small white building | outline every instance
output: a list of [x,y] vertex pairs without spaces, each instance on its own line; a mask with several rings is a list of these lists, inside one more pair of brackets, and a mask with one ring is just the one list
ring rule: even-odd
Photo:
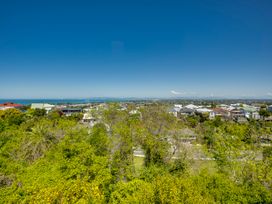
[[44,109],[48,112],[47,113],[52,110],[52,109],[56,106],[51,104],[45,103],[32,103],[31,105],[31,109]]
[[184,107],[186,108],[195,110],[201,107],[191,104],[187,105]]
[[229,105],[235,108],[239,108],[243,106],[244,105],[240,103],[237,103]]
[[180,110],[183,106],[180,104],[174,104],[174,108],[179,108]]
[[212,111],[212,110],[205,108],[200,108],[195,110],[197,111],[195,112],[202,113],[211,113]]
[[131,115],[138,114],[140,114],[140,111],[136,110],[132,110],[128,113]]
[[252,114],[252,118],[256,120],[260,120],[261,118],[260,114],[258,113],[260,112],[253,112]]
[[91,128],[92,127],[96,124],[98,123],[97,119],[93,117],[90,113],[84,113],[83,116],[82,121],[84,124],[88,124]]

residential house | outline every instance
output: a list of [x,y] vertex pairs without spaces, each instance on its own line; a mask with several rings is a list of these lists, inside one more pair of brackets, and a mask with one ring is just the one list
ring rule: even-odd
[[213,108],[209,115],[210,120],[211,119],[214,119],[216,117],[220,117],[224,119],[226,119],[230,118],[230,112],[227,110],[223,108]]
[[235,108],[239,108],[243,106],[243,104],[239,103],[235,103],[237,104],[231,104],[230,106]]
[[231,120],[232,119],[237,122],[240,123],[248,122],[247,121],[247,120],[245,116],[245,111],[243,109],[239,109],[237,108],[230,111]]
[[195,110],[201,107],[191,104],[187,105],[184,107],[186,108]]
[[260,112],[253,112],[251,115],[252,119],[259,120],[261,119],[261,117],[259,113]]
[[[244,111],[245,117],[249,119],[255,117],[253,118],[258,118],[257,112],[258,110],[258,108],[256,107],[244,104],[242,108],[240,108]],[[253,115],[254,112],[254,117]]]
[[176,117],[178,117],[178,115],[181,109],[182,109],[182,105],[174,105],[174,107],[168,112],[172,114]]
[[245,113],[244,110],[235,108],[236,109],[234,109],[230,111],[230,115],[232,119],[236,119],[240,117],[245,117]]
[[47,113],[52,110],[52,109],[56,106],[51,104],[45,103],[32,103],[31,105],[31,109],[45,109]]
[[184,107],[182,108],[181,108],[179,112],[181,114],[179,115],[184,115],[189,116],[190,115],[194,115],[195,111],[195,110],[190,108]]
[[197,111],[195,112],[203,114],[212,112],[212,110],[211,109],[203,108],[199,108],[195,110]]
[[180,110],[183,106],[180,104],[174,104],[174,108],[179,108]]
[[14,108],[19,109],[23,107],[24,106],[20,104],[16,104],[12,102],[5,102],[7,103],[0,104],[0,110],[4,110]]
[[85,124],[86,124],[90,126],[91,127],[92,127],[99,122],[98,121],[98,120],[89,113],[85,113],[83,114],[82,123]]
[[70,116],[75,113],[81,113],[82,111],[82,109],[81,108],[77,108],[67,107],[68,108],[63,108],[59,110],[65,115],[68,116]]

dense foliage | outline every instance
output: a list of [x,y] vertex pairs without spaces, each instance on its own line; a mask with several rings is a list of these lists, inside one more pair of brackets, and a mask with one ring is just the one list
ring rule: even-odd
[[[179,119],[168,113],[168,107],[164,105],[153,104],[144,106],[136,112],[130,113],[136,108],[131,105],[125,110],[121,109],[118,104],[110,104],[106,110],[97,110],[93,115],[99,116],[100,120],[94,127],[90,128],[80,122],[80,117],[67,117],[55,112],[47,114],[41,110],[29,110],[23,113],[15,109],[0,111],[0,203],[272,203],[272,151],[271,142],[272,126],[270,122],[256,121],[250,121],[244,124],[240,124],[228,121],[222,121],[219,117],[211,121],[205,117],[196,116],[186,117]],[[143,152],[144,157],[135,154],[135,149]]]

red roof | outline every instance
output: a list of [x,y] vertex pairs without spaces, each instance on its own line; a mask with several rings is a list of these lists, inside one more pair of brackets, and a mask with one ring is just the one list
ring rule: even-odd
[[5,102],[7,103],[0,104],[0,107],[21,107],[24,105],[18,104],[17,104],[10,102]]
[[214,108],[213,111],[217,113],[223,114],[227,114],[229,112],[227,110],[220,108]]

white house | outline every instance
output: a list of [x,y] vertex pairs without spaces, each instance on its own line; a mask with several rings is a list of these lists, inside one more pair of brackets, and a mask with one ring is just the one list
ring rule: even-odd
[[89,125],[91,127],[92,127],[99,122],[98,121],[96,118],[95,118],[89,113],[84,113],[83,115],[82,122]]
[[212,110],[205,108],[199,108],[195,110],[199,113],[208,113],[212,112]]
[[174,108],[179,108],[180,110],[183,106],[180,104],[174,104]]
[[138,114],[140,114],[140,111],[136,110],[132,110],[128,113],[131,115]]
[[261,118],[260,114],[258,113],[260,112],[253,112],[252,114],[252,118],[256,120],[260,120]]
[[199,108],[200,107],[192,104],[188,104],[190,105],[186,105],[185,108],[191,109],[195,110]]
[[45,103],[32,103],[31,105],[31,109],[44,109],[48,112],[47,113],[52,110],[52,109],[56,106],[51,104]]

